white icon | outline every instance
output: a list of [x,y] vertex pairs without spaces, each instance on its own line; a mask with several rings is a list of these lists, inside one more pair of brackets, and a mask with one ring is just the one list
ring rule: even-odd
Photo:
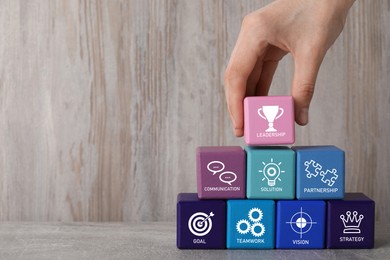
[[[237,176],[234,172],[230,171],[225,171],[219,175],[219,178],[221,182],[229,184],[231,186],[233,182],[235,182],[237,178]],[[215,175],[216,173],[220,173],[221,172],[225,169],[225,164],[220,161],[212,161],[207,165],[207,169]]]
[[234,172],[228,171],[224,172],[219,176],[220,181],[228,184],[231,186],[233,182],[237,179],[237,175]]
[[[253,208],[249,211],[248,216],[248,218],[253,222],[257,222],[261,221],[262,217],[263,219],[263,214],[261,210],[258,208]],[[255,216],[257,215],[257,217],[253,217]]]
[[291,218],[289,222],[286,222],[286,224],[290,224],[291,229],[296,233],[300,235],[300,238],[302,238],[302,235],[308,232],[309,232],[312,227],[313,224],[317,224],[317,222],[313,222],[311,216],[307,213],[302,211],[302,206],[300,210],[300,211],[294,214]]
[[249,211],[248,216],[249,220],[254,223],[251,224],[248,220],[244,219],[239,220],[236,224],[236,229],[238,233],[242,234],[246,234],[250,232],[255,237],[260,237],[264,235],[265,233],[265,226],[261,223],[259,222],[262,220],[263,216],[263,212],[258,208],[253,208]]
[[224,170],[225,166],[221,161],[212,161],[207,165],[207,169],[215,175],[215,174],[220,172]]
[[311,161],[305,161],[304,164],[306,166],[305,171],[307,172],[306,177],[308,178],[317,177],[318,175],[322,176],[321,181],[329,186],[332,187],[338,178],[337,170],[335,169],[323,171],[322,169],[322,165],[313,160],[309,160]]
[[346,215],[340,215],[340,219],[341,219],[345,228],[344,227],[343,233],[346,234],[359,234],[361,233],[360,226],[362,219],[363,221],[364,215],[362,214],[361,213],[358,217],[358,212],[354,210],[352,214],[351,211],[348,211],[344,214]]
[[250,231],[251,227],[251,225],[249,221],[244,219],[237,221],[236,227],[237,231],[241,234],[246,234]]
[[[284,109],[276,105],[272,105],[274,106],[262,106],[262,108],[259,108],[258,111],[258,115],[262,118],[268,121],[268,129],[264,131],[269,132],[277,132],[277,130],[273,127],[274,125],[274,121],[282,116],[284,112]],[[278,115],[277,115],[280,110],[282,112]],[[263,111],[264,115],[261,114],[261,111]]]
[[[264,235],[265,231],[265,228],[263,224],[258,222],[253,224],[252,223],[251,230],[251,234],[256,237],[260,237]],[[260,231],[256,231],[257,226],[258,228],[257,230],[261,230]]]
[[212,222],[211,217],[213,217],[215,213],[211,212],[208,216],[206,213],[200,212],[198,212],[193,214],[190,218],[188,222],[188,227],[191,233],[195,235],[196,236],[204,236],[208,234],[212,228]]
[[280,177],[279,179],[280,173],[284,173],[286,171],[281,170],[279,166],[283,163],[279,162],[278,164],[274,163],[273,158],[271,158],[271,162],[267,164],[265,162],[261,162],[264,166],[263,170],[259,170],[259,172],[264,174],[264,178],[262,180],[263,182],[266,178],[268,181],[268,186],[275,186],[277,180],[281,181]]

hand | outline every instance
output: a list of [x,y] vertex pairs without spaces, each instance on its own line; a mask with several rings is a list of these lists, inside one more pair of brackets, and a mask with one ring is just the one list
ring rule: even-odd
[[314,91],[315,83],[320,66],[327,51],[334,42],[343,29],[348,10],[355,0],[278,0],[246,16],[243,21],[239,35],[224,76],[226,100],[234,128],[235,135],[239,137],[243,135],[244,118],[243,111],[243,98],[256,95],[262,96],[267,95],[278,63],[287,53],[291,53],[294,60],[294,75],[292,85],[292,94],[295,106],[295,119],[298,124],[305,126],[308,122],[308,110]]

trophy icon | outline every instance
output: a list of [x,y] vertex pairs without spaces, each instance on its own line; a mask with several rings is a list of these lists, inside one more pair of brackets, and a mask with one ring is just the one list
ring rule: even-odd
[[[268,121],[268,129],[264,131],[269,132],[277,132],[277,130],[273,127],[274,123],[274,121],[282,116],[284,112],[284,109],[276,105],[272,106],[262,106],[262,108],[259,108],[258,111],[258,115],[262,118]],[[261,114],[261,112],[262,110],[264,115]],[[278,116],[278,112],[281,111],[281,112]]]

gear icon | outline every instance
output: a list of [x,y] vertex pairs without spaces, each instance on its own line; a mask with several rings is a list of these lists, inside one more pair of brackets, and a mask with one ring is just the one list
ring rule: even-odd
[[[263,217],[263,212],[258,208],[253,208],[249,211],[248,215],[249,219],[253,222],[255,223],[261,221]],[[258,215],[257,217],[253,217],[253,213],[257,213]]]
[[[252,235],[256,237],[260,237],[264,235],[265,231],[265,226],[261,223],[257,222],[259,223],[254,223],[251,227],[251,231]],[[260,232],[256,232],[255,229],[256,227],[260,227]]]
[[[246,234],[250,231],[251,227],[250,223],[248,223],[250,222],[244,219],[241,220],[239,220],[236,225],[237,232],[241,234]],[[243,224],[244,225],[246,225],[246,228],[244,229],[242,229]]]

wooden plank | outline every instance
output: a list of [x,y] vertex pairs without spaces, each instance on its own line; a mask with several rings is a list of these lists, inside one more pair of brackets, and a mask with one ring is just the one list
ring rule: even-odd
[[[233,136],[224,97],[222,76],[240,28],[242,17],[271,1],[139,1],[31,1],[24,3],[9,0],[0,2],[0,81],[0,220],[5,221],[174,221],[177,192],[196,192],[195,163],[195,148],[202,145],[244,145],[243,141]],[[361,0],[355,3],[351,10],[344,32],[329,51],[320,72],[310,114],[310,125],[297,128],[297,145],[334,144],[346,150],[347,162],[347,191],[363,191],[377,201],[377,220],[384,220],[390,217],[388,203],[390,180],[390,139],[387,135],[390,131],[390,59],[389,2]],[[294,64],[288,55],[280,64],[275,76],[271,94],[289,94]]]

